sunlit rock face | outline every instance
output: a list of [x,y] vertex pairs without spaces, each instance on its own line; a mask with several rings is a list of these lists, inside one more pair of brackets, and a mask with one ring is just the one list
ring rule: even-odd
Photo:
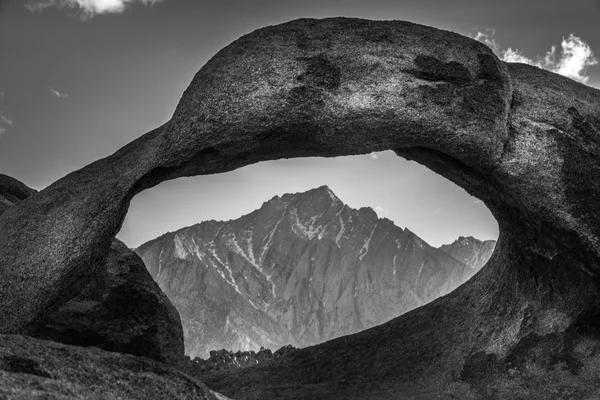
[[474,247],[459,248],[467,259],[481,259],[480,263],[467,266],[428,244],[409,230],[400,228],[387,219],[379,219],[371,208],[353,209],[344,204],[326,185],[306,192],[274,197],[257,210],[236,220],[222,222],[208,221],[164,235],[141,246],[137,250],[155,279],[180,311],[185,332],[187,355],[207,358],[210,350],[223,348],[233,350],[257,350],[261,347],[277,349],[288,343],[304,347],[369,328],[387,321],[449,292],[472,276],[488,259],[492,251],[480,254],[477,240],[471,238]]
[[47,316],[82,290],[89,282],[95,269],[103,265],[134,195],[171,178],[225,172],[260,161],[291,157],[352,155],[392,149],[399,156],[422,163],[483,201],[499,223],[499,241],[489,262],[473,278],[448,295],[379,326],[304,349],[263,366],[243,368],[210,383],[232,397],[248,399],[283,398],[327,399],[415,397],[495,398],[568,398],[572,391],[589,398],[599,391],[598,373],[600,336],[598,279],[600,271],[600,91],[530,65],[503,63],[484,44],[457,34],[407,22],[336,18],[319,20],[303,19],[260,29],[242,37],[216,54],[195,76],[169,121],[110,155],[68,175],[0,215],[0,333],[33,333]]

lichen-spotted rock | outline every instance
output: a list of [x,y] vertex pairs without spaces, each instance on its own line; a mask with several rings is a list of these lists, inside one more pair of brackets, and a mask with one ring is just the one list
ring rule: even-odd
[[552,373],[563,374],[584,396],[596,390],[584,377],[594,376],[599,327],[597,278],[600,272],[600,181],[600,91],[532,66],[502,63],[484,44],[456,34],[401,21],[371,21],[341,18],[320,20],[304,19],[258,30],[225,47],[197,73],[169,122],[130,143],[112,155],[68,175],[0,217],[0,324],[4,333],[32,332],[46,316],[82,288],[96,267],[103,264],[133,195],[165,180],[185,176],[224,172],[259,161],[286,157],[351,155],[391,149],[401,156],[422,163],[481,199],[495,216],[500,228],[500,239],[490,262],[468,283],[447,296],[381,326],[300,351],[271,365],[241,370],[233,377],[214,378],[213,385],[245,398],[395,398],[453,391],[455,397],[522,395],[510,385],[530,381],[535,394],[535,372],[556,386]]

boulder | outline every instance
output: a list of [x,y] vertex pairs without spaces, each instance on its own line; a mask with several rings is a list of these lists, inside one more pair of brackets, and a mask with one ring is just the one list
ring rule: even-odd
[[498,221],[501,235],[490,261],[470,281],[446,296],[380,326],[305,349],[257,366],[227,371],[212,381],[214,387],[245,399],[388,398],[546,398],[591,397],[599,392],[597,350],[600,338],[598,280],[600,273],[600,135],[600,91],[532,66],[502,63],[487,46],[461,35],[407,22],[337,18],[320,20],[304,19],[260,29],[233,42],[201,68],[184,94],[171,120],[107,157],[70,174],[0,216],[0,326],[3,333],[29,333],[38,329],[44,318],[82,290],[97,267],[104,264],[132,197],[141,191],[176,177],[220,173],[261,161],[288,157],[353,155],[390,149],[443,175],[483,201]]
[[9,400],[42,399],[120,399],[160,400],[167,399],[228,400],[226,397],[209,389],[199,381],[170,366],[146,358],[125,354],[105,351],[94,347],[86,348],[74,346],[17,335],[0,335],[0,398]]
[[47,316],[43,324],[30,335],[79,346],[96,346],[106,350],[127,353],[151,358],[163,362],[176,365],[181,362],[184,354],[184,344],[182,324],[178,312],[150,275],[140,258],[123,243],[115,239],[112,244],[108,258],[104,266],[96,270],[90,282],[77,296],[61,306],[58,310]]
[[[114,239],[106,262],[94,271],[90,281],[78,295],[71,299],[54,312],[48,315],[39,328],[29,334],[36,337],[82,346],[96,346],[106,350],[133,354],[172,364],[179,364],[184,354],[183,330],[178,312],[147,271],[140,257],[119,240]],[[6,209],[37,192],[15,179],[0,173],[0,203],[5,199]],[[6,210],[0,209],[0,214]]]

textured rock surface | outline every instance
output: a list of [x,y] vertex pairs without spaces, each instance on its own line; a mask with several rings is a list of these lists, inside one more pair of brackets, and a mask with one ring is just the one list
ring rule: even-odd
[[428,244],[409,230],[400,228],[387,219],[379,219],[371,208],[353,209],[344,204],[326,185],[306,192],[277,196],[264,203],[261,208],[238,219],[224,222],[208,221],[164,235],[141,246],[136,250],[160,286],[180,312],[185,333],[186,355],[207,358],[210,350],[225,348],[229,350],[257,350],[261,347],[278,348],[288,343],[304,347],[369,328],[387,321],[451,291],[471,277],[491,255],[492,246],[486,254],[481,254],[479,241],[472,239],[463,245],[453,244],[461,256],[481,261],[478,265],[467,266]]
[[[392,149],[400,156],[423,163],[482,200],[498,220],[500,235],[493,257],[477,275],[451,294],[375,328],[298,351],[264,366],[245,368],[211,382],[239,398],[413,398],[430,398],[454,390],[454,397],[505,398],[561,398],[593,396],[600,383],[586,379],[598,374],[599,311],[597,282],[600,271],[600,181],[600,91],[532,66],[501,63],[485,45],[456,34],[406,22],[347,19],[304,19],[258,30],[225,47],[197,73],[169,122],[130,143],[112,155],[72,173],[0,216],[0,324],[4,333],[32,332],[44,317],[81,291],[96,268],[104,263],[133,195],[175,177],[223,172],[263,160],[287,157],[345,155]],[[564,389],[554,374],[564,376]]]
[[[141,259],[123,243],[114,238],[106,263],[95,271],[89,283],[78,295],[61,306],[56,312],[49,314],[38,329],[30,333],[33,336],[81,346],[95,346],[111,351],[123,352],[147,357],[171,364],[179,364],[182,360],[184,352],[183,334],[181,322],[178,312],[147,271]],[[8,208],[37,192],[16,179],[0,174],[0,201],[5,200],[6,209],[0,209],[0,215]]]
[[36,193],[36,190],[30,188],[23,183],[12,177],[0,173],[0,215],[10,207]]
[[97,348],[85,348],[73,346],[16,335],[0,335],[0,398],[9,400],[50,399],[122,399],[157,400],[170,399],[227,400],[226,397],[212,391],[199,381],[167,365],[144,358],[125,354],[104,351]]

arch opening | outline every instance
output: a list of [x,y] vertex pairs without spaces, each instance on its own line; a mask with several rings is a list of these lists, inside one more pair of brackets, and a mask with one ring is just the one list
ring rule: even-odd
[[[304,158],[261,163],[224,174],[178,180],[151,190],[146,202],[134,200],[121,232],[118,236],[141,256],[151,274],[179,311],[182,319],[187,356],[208,359],[210,350],[257,351],[262,347],[276,350],[290,343],[295,347],[306,347],[379,325],[450,292],[465,282],[483,266],[493,251],[495,240],[487,240],[497,226],[486,207],[458,187],[419,164],[407,161],[390,152],[362,156],[329,158]],[[475,223],[473,217],[488,220]]]
[[[119,230],[133,195],[168,179],[229,171],[255,162],[290,157],[351,155],[391,149],[398,154],[421,163],[453,181],[484,202],[499,223],[499,242],[488,265],[464,286],[442,298],[379,327],[316,346],[316,351],[351,367],[341,370],[316,368],[309,348],[288,365],[277,364],[276,386],[250,371],[238,372],[258,383],[250,389],[239,387],[245,379],[220,380],[230,385],[224,393],[275,393],[279,386],[316,392],[324,387],[332,394],[342,378],[362,382],[385,382],[385,387],[370,389],[384,391],[421,381],[438,388],[457,379],[480,391],[494,390],[494,383],[513,378],[510,368],[525,372],[531,363],[549,375],[561,359],[568,365],[571,378],[594,371],[595,353],[582,351],[584,341],[598,342],[596,316],[599,310],[597,279],[600,269],[600,187],[595,177],[600,176],[599,117],[600,92],[551,73],[527,65],[501,63],[482,43],[448,32],[400,21],[368,21],[344,18],[319,20],[304,19],[262,29],[243,37],[221,51],[200,70],[185,93],[171,121],[127,145],[114,154],[70,174],[0,216],[0,260],[4,278],[0,283],[0,324],[3,333],[29,333],[42,317],[81,290],[94,269],[105,262],[112,240]],[[343,399],[355,386],[335,392]]]

